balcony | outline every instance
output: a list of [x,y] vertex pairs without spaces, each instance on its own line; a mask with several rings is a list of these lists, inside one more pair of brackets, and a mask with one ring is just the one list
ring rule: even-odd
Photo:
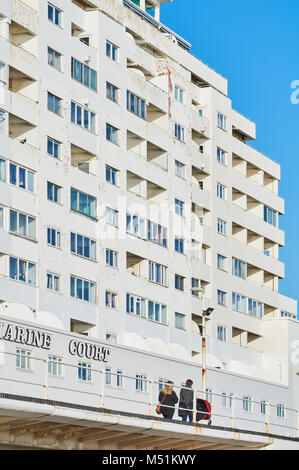
[[23,127],[36,127],[38,124],[38,107],[37,102],[19,93],[10,92],[10,124],[14,123],[13,122],[13,115],[18,120],[23,122],[19,122],[19,131],[15,134],[10,136],[15,137],[21,136],[23,133]]
[[21,34],[25,31],[28,34],[32,36],[37,36],[38,32],[38,17],[37,13],[34,9],[22,2],[18,0],[12,0],[11,5],[12,3],[11,15],[13,31],[17,34]]
[[203,139],[205,140],[210,138],[210,121],[206,118],[202,116],[201,117],[200,110],[196,109],[192,108],[191,125],[192,129],[197,133],[199,137],[197,138]]
[[24,77],[26,76],[30,79],[34,80],[38,80],[38,61],[36,57],[26,50],[24,48],[11,44],[11,56],[10,61],[11,67],[18,71],[22,73]]
[[211,174],[211,157],[203,152],[199,147],[192,146],[192,166],[198,169],[199,169],[207,174]]
[[196,183],[192,182],[192,202],[210,211],[211,209],[211,193],[205,189],[201,189],[202,185],[201,187],[199,183]]
[[231,116],[232,122],[233,132],[237,132],[242,136],[244,140],[255,140],[256,138],[256,127],[255,123],[254,123],[233,109],[232,112]]

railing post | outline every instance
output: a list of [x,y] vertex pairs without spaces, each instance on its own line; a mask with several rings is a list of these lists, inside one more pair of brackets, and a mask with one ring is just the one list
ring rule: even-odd
[[44,395],[45,399],[48,399],[48,361],[48,356],[44,361]]
[[150,387],[150,393],[149,410],[149,416],[153,416],[153,386],[154,384],[152,380],[149,381]]
[[104,408],[104,402],[105,386],[105,369],[104,369],[100,371],[101,377],[101,401],[100,408]]

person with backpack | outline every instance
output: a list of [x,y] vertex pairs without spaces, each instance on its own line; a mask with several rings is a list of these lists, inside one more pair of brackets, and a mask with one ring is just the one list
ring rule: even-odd
[[193,421],[193,408],[194,392],[192,388],[193,382],[191,379],[187,379],[185,387],[182,388],[180,392],[179,411],[178,413],[181,418],[182,416],[182,422],[187,422],[188,417],[191,424]]
[[158,405],[156,410],[157,414],[162,414],[165,419],[171,420],[173,417],[175,410],[175,405],[178,401],[178,399],[177,395],[173,389],[173,384],[175,384],[171,381],[168,381],[165,385],[164,387],[159,394],[159,401],[160,405]]

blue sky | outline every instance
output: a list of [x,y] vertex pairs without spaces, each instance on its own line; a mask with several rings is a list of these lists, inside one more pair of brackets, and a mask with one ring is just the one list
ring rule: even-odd
[[280,226],[286,233],[286,246],[280,250],[280,258],[286,265],[286,279],[280,282],[280,291],[284,294],[299,299],[297,267],[298,263],[299,201],[299,180],[297,174],[299,170],[299,104],[295,105],[291,103],[291,83],[295,80],[299,80],[299,36],[298,32],[299,10],[299,0],[252,0],[245,2],[238,0],[173,0],[173,2],[161,6],[161,21],[192,44],[192,53],[229,80],[229,95],[233,102],[233,107],[257,124],[257,140],[252,145],[282,165],[282,180],[280,184],[280,195],[286,200],[286,215],[280,218]]

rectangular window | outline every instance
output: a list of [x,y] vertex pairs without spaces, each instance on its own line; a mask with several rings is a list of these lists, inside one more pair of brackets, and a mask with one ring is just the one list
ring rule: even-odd
[[62,112],[62,99],[49,92],[48,93],[48,110],[60,116],[61,116]]
[[106,56],[112,59],[113,61],[118,62],[119,48],[115,45],[108,41],[106,41]]
[[181,103],[184,103],[184,90],[177,85],[175,85],[174,94],[176,102],[177,101]]
[[47,273],[47,289],[60,293],[60,276],[55,274],[49,273]]
[[248,300],[248,314],[254,317],[259,318],[263,318],[264,311],[264,307],[263,303],[257,301],[250,298]]
[[227,129],[227,119],[223,114],[219,113],[217,113],[217,124],[218,128],[222,128],[221,129],[226,131]]
[[260,411],[261,415],[266,415],[266,401],[262,401],[260,405]]
[[247,263],[235,258],[232,258],[232,274],[245,280],[247,279]]
[[150,300],[148,300],[148,320],[160,323],[166,325],[167,323],[167,309],[166,305],[161,304]]
[[247,297],[233,292],[232,295],[232,307],[235,311],[246,314],[247,312]]
[[106,249],[106,265],[111,267],[116,268],[118,267],[118,252],[114,251],[110,249]]
[[177,199],[175,199],[175,213],[181,216],[184,216],[184,202]]
[[285,418],[286,416],[285,410],[285,406],[281,404],[278,404],[276,410],[277,410],[277,414],[276,412],[278,418]]
[[47,244],[53,247],[60,248],[61,248],[61,232],[53,228],[49,228],[48,226],[47,231]]
[[131,233],[130,234],[143,239],[146,239],[146,220],[140,216],[127,213],[126,216],[126,229],[127,233]]
[[116,309],[117,309],[117,293],[112,292],[110,291],[106,291],[105,294],[105,306],[109,308]]
[[0,158],[0,181],[6,182],[6,160],[5,160],[2,158]]
[[59,159],[61,154],[61,143],[52,138],[48,137],[47,138],[47,154],[55,158]]
[[226,342],[227,338],[226,331],[226,327],[222,326],[217,326],[217,338],[219,341]]
[[32,285],[36,285],[36,266],[34,263],[22,260],[14,257],[9,257],[9,267],[10,275],[9,273],[11,279],[16,280]]
[[232,403],[233,395],[234,394],[230,393],[223,392],[222,395],[222,407],[227,408],[232,408]]
[[92,196],[72,188],[71,189],[71,210],[72,210],[81,214],[95,219],[96,217],[96,198]]
[[228,259],[224,256],[219,254],[217,254],[217,268],[220,270],[225,271],[226,269],[226,259]]
[[4,208],[0,206],[0,228],[3,229],[4,227]]
[[61,201],[61,190],[62,188],[52,183],[48,182],[47,183],[47,198],[48,200],[56,203],[60,203]]
[[227,293],[220,290],[217,290],[217,300],[219,305],[226,306],[227,304]]
[[226,200],[227,198],[227,188],[223,185],[219,183],[217,183],[217,196],[219,199]]
[[185,315],[175,312],[175,328],[183,330],[185,329]]
[[167,267],[157,263],[149,261],[149,280],[158,284],[162,285],[167,286]]
[[176,176],[180,177],[184,179],[185,179],[185,173],[186,165],[185,165],[180,162],[176,160],[175,161],[175,172]]
[[277,227],[278,217],[278,213],[274,210],[266,206],[264,206],[264,220],[265,222],[274,226]]
[[13,210],[10,210],[10,232],[29,238],[34,239],[36,238],[36,220],[35,218]]
[[217,150],[217,161],[222,164],[225,165],[227,164],[227,153],[225,151],[218,147]]
[[176,236],[175,239],[175,251],[179,253],[184,254],[184,239],[181,238]]
[[72,58],[71,73],[72,78],[74,79],[85,86],[95,91],[97,91],[97,73],[96,71],[85,64],[80,62],[74,58]]
[[62,56],[61,54],[50,47],[48,47],[48,65],[49,65],[59,71],[61,71],[62,67]]
[[161,246],[166,247],[167,247],[167,236],[168,238],[167,232],[167,228],[162,226],[159,224],[149,221],[148,222],[148,240]]
[[109,207],[106,207],[106,223],[115,227],[118,227],[118,211]]
[[91,382],[91,365],[84,362],[79,362],[78,365],[78,380],[89,382]]
[[96,284],[87,280],[82,279],[71,275],[70,280],[70,293],[71,297],[73,297],[77,299],[92,303],[96,303]]
[[175,289],[182,291],[184,291],[184,284],[185,278],[177,274],[175,274]]
[[31,352],[27,350],[19,349],[17,349],[16,352],[16,368],[18,369],[27,370],[31,370]]
[[119,171],[107,165],[106,166],[106,181],[113,185],[117,186],[118,184],[118,177]]
[[221,219],[217,219],[217,232],[220,234],[227,236],[227,222]]
[[112,372],[110,368],[106,368],[105,371],[105,384],[108,385],[112,385]]
[[136,374],[136,383],[135,388],[136,386],[136,391],[141,392],[147,392],[147,376],[145,375],[140,374]]
[[192,285],[191,294],[196,297],[200,297],[199,296],[200,280],[196,278],[192,278]]
[[49,3],[48,4],[48,20],[60,27],[62,26],[62,11],[53,5]]
[[185,142],[185,131],[184,127],[176,123],[175,124],[175,138],[180,141],[183,142]]
[[17,165],[13,163],[9,163],[9,180],[10,184],[14,185],[21,189],[28,190],[26,191],[34,192],[34,173],[27,169],[23,167]]
[[75,233],[71,232],[70,237],[70,246],[71,252],[75,254],[91,260],[96,261],[96,241],[82,235]]
[[75,124],[89,131],[90,132],[95,134],[96,130],[96,114],[88,109],[88,108],[82,106],[72,101],[71,104],[71,121]]
[[243,411],[246,412],[252,412],[252,399],[250,397],[246,396],[244,396],[243,399]]
[[61,357],[53,356],[49,356],[48,359],[48,373],[53,376],[61,377],[62,375],[62,359]]
[[118,132],[120,130],[107,123],[106,124],[106,140],[111,142],[117,145],[118,143]]
[[119,88],[118,88],[110,83],[108,82],[106,82],[106,95],[107,99],[109,99],[115,103],[118,103],[118,98]]
[[127,93],[127,110],[131,112],[139,117],[143,119],[146,119],[146,101],[128,90]]
[[206,388],[206,400],[210,403],[212,403],[213,397],[212,389]]
[[135,315],[142,318],[146,318],[146,299],[132,294],[127,293],[126,296],[126,312],[132,315]]
[[116,375],[116,386],[120,388],[123,388],[123,371],[121,370],[117,370]]

